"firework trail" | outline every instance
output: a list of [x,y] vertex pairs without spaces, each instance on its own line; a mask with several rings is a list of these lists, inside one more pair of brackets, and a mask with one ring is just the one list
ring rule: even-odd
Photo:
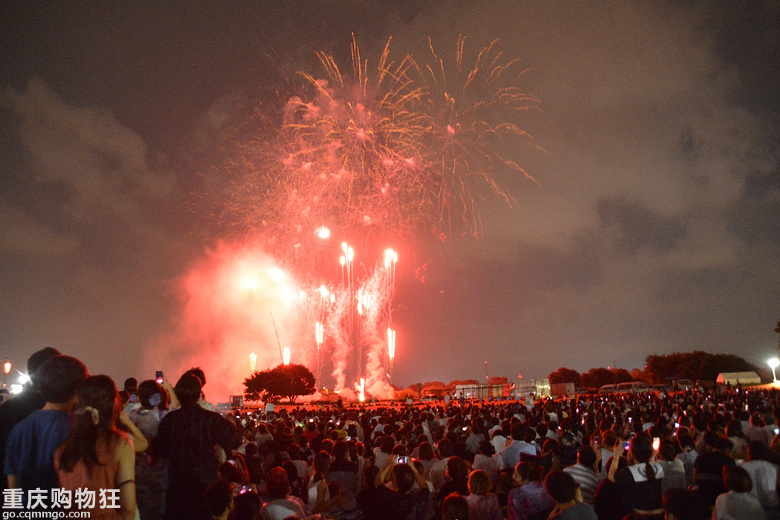
[[276,134],[268,143],[246,138],[238,148],[238,158],[232,162],[237,179],[228,198],[231,213],[242,230],[266,235],[277,252],[300,262],[310,259],[314,229],[326,223],[340,236],[411,238],[422,230],[437,228],[446,234],[459,227],[477,236],[481,232],[480,202],[493,197],[514,205],[515,199],[497,179],[514,174],[531,178],[516,160],[522,145],[536,143],[520,126],[522,114],[538,105],[536,98],[523,92],[518,83],[526,71],[516,59],[507,60],[495,41],[479,52],[471,69],[465,65],[465,38],[457,40],[453,61],[441,58],[429,41],[429,54],[417,59],[407,55],[398,62],[391,58],[389,40],[375,66],[370,66],[353,39],[350,65],[342,70],[333,57],[317,52],[322,69],[321,75],[299,71],[303,92],[287,99]]
[[393,291],[387,289],[387,275],[384,269],[376,269],[371,278],[367,279],[363,286],[366,295],[371,295],[365,298],[366,303],[363,314],[365,325],[364,329],[366,333],[362,340],[367,347],[365,386],[369,393],[375,395],[387,395],[387,389],[389,385],[387,379],[386,354],[387,350],[386,335],[385,331],[389,325],[388,309],[391,307]]
[[450,62],[440,58],[429,38],[430,61],[423,63],[413,62],[417,70],[419,79],[424,85],[423,107],[428,131],[424,134],[424,149],[429,152],[429,179],[439,212],[440,226],[447,230],[453,226],[453,211],[460,212],[460,218],[471,233],[479,235],[482,227],[477,200],[486,200],[491,194],[511,205],[516,203],[515,197],[503,188],[495,176],[496,172],[507,171],[534,180],[507,152],[519,143],[530,144],[539,149],[532,136],[518,126],[517,118],[525,111],[536,108],[538,99],[524,92],[518,85],[520,78],[529,70],[521,68],[519,59],[505,60],[496,40],[480,51],[473,67],[469,69],[464,66],[465,37],[461,36],[457,42],[454,60]]
[[492,197],[514,206],[516,198],[502,186],[506,176],[533,179],[517,162],[518,144],[537,145],[520,124],[523,113],[536,107],[538,100],[522,91],[518,83],[526,71],[517,59],[506,59],[495,40],[477,54],[472,66],[466,66],[465,38],[457,39],[453,60],[440,57],[429,39],[429,52],[421,57],[392,58],[389,39],[375,64],[364,58],[353,36],[350,64],[342,68],[332,56],[316,52],[322,70],[318,73],[298,72],[300,90],[279,107],[278,119],[264,113],[262,105],[254,114],[260,129],[243,136],[237,128],[236,153],[226,166],[233,179],[221,205],[224,218],[238,234],[263,241],[264,247],[302,287],[291,300],[289,314],[297,313],[295,330],[281,330],[281,344],[293,345],[291,356],[315,367],[319,380],[324,369],[328,369],[337,389],[349,389],[352,381],[364,380],[363,388],[374,395],[386,395],[395,350],[392,313],[397,255],[389,250],[383,264],[358,275],[355,270],[353,249],[342,244],[341,283],[324,297],[321,288],[338,272],[332,261],[331,237],[348,237],[364,246],[394,237],[411,240],[421,232],[452,233],[456,228],[478,236],[481,232],[480,204]]

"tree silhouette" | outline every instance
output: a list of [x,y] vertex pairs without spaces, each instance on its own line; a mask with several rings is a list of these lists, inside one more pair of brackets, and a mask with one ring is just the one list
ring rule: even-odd
[[283,398],[287,398],[291,404],[300,396],[313,394],[315,390],[315,377],[307,367],[297,364],[280,365],[272,369],[253,373],[250,377],[244,380],[245,390],[244,396],[247,400],[254,401],[262,400],[267,402]]
[[570,382],[574,383],[577,387],[581,386],[581,376],[579,372],[572,369],[562,367],[548,375],[548,379],[551,384],[558,383],[566,383]]
[[607,384],[614,384],[614,374],[610,369],[601,367],[602,368],[592,368],[586,373],[582,374],[582,381],[584,386],[591,388],[598,388]]
[[[779,336],[780,334],[780,318],[777,323],[776,327],[774,330]],[[780,341],[779,339],[778,350],[780,350]]]
[[625,369],[620,368],[618,369],[612,369],[612,383],[617,384],[625,382],[630,382],[634,380],[630,372]]
[[674,379],[708,380],[714,382],[720,372],[732,372],[757,371],[756,367],[740,357],[732,354],[711,354],[701,351],[695,351],[691,353],[674,353],[666,355],[651,355],[646,358],[647,373],[654,382],[662,382]]

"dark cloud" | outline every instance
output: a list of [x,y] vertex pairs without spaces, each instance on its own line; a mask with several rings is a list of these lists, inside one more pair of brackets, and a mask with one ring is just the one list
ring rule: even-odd
[[728,221],[729,229],[746,242],[754,244],[767,243],[772,244],[776,247],[780,247],[780,197],[780,190],[773,190],[760,199],[750,198],[732,207],[728,213]]
[[606,199],[598,202],[597,211],[603,228],[610,233],[618,249],[630,255],[635,255],[641,248],[648,248],[655,253],[663,253],[668,252],[678,245],[685,236],[686,232],[684,227],[677,218],[666,218],[649,209],[638,204],[616,199]]

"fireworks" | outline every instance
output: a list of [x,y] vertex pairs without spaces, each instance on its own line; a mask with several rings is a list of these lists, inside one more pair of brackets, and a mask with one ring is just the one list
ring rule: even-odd
[[531,178],[518,163],[519,144],[535,143],[529,134],[520,128],[520,116],[538,102],[519,87],[519,80],[525,72],[518,59],[505,59],[496,40],[477,54],[473,67],[466,67],[465,38],[458,40],[452,61],[441,58],[429,41],[430,53],[418,59],[408,55],[397,61],[391,58],[389,39],[375,64],[364,58],[353,37],[350,65],[342,68],[332,56],[318,52],[321,73],[297,72],[303,82],[302,93],[288,98],[274,138],[258,141],[254,135],[240,146],[238,163],[243,174],[233,186],[229,205],[242,229],[266,236],[280,258],[291,259],[299,264],[309,261],[317,246],[311,241],[335,235],[369,237],[411,237],[422,230],[437,229],[445,234],[461,228],[477,236],[481,231],[480,204],[492,196],[512,205],[516,200],[500,180],[508,175]]
[[477,200],[485,200],[492,194],[510,205],[515,202],[514,196],[502,187],[495,174],[503,170],[534,180],[511,156],[510,152],[518,143],[535,144],[532,136],[520,128],[516,119],[523,112],[536,107],[538,99],[524,92],[518,85],[519,78],[528,71],[521,68],[519,59],[505,60],[496,40],[480,51],[473,67],[468,70],[464,65],[465,38],[461,36],[457,42],[454,62],[448,62],[440,58],[429,38],[430,62],[423,64],[415,63],[425,91],[423,110],[426,114],[428,130],[425,134],[424,149],[434,152],[429,163],[436,164],[427,171],[439,211],[440,223],[452,224],[452,215],[459,213],[467,229],[477,235],[482,228]]
[[[363,246],[393,237],[409,239],[424,229],[444,236],[458,229],[477,235],[481,233],[480,205],[491,197],[512,205],[516,198],[505,188],[504,180],[531,178],[518,163],[519,144],[535,143],[521,127],[519,117],[538,102],[520,89],[519,80],[525,72],[517,59],[506,59],[495,41],[478,53],[470,68],[463,37],[457,40],[453,60],[442,59],[430,41],[426,56],[393,59],[389,40],[375,63],[363,57],[353,37],[350,63],[343,68],[333,57],[319,51],[320,72],[298,72],[300,91],[287,99],[277,121],[260,109],[254,114],[263,121],[263,131],[242,137],[230,166],[234,179],[226,196],[223,213],[243,235],[258,238],[287,272],[276,269],[268,272],[286,314],[296,316],[292,331],[280,331],[296,357],[315,367],[318,382],[328,364],[337,390],[354,388],[361,394],[386,395],[396,351],[395,330],[391,328],[398,254],[389,248],[374,269],[355,264],[356,251],[344,241],[338,263],[333,262],[331,237],[355,239]],[[243,281],[243,290],[257,291],[258,281],[248,278]],[[290,362],[290,348],[283,350],[277,334],[277,342],[285,364]],[[331,285],[340,265],[341,283]]]

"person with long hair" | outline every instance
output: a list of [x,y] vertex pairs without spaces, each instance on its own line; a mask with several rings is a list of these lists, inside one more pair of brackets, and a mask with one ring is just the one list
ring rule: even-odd
[[424,441],[419,444],[417,451],[418,453],[417,459],[422,463],[424,470],[424,476],[426,480],[430,480],[430,470],[432,466],[436,461],[434,454],[433,446],[428,441]]
[[[617,484],[625,506],[632,508],[634,517],[641,517],[649,520],[662,519],[664,515],[662,497],[662,480],[664,476],[663,466],[655,460],[656,454],[650,437],[646,434],[638,434],[631,440],[629,455],[629,466],[618,472],[618,466],[614,464],[609,468],[608,479]],[[619,457],[623,452],[622,444],[617,444],[614,449],[614,456]]]
[[[78,393],[79,407],[76,411],[76,423],[69,437],[56,453],[55,464],[61,488],[74,491],[85,488],[95,494],[95,501],[89,510],[90,518],[133,520],[136,514],[135,475],[135,452],[133,443],[129,436],[115,426],[119,413],[119,403],[117,387],[110,377],[103,375],[95,375],[87,378],[81,386]],[[128,421],[129,425],[136,429],[132,422]]]

